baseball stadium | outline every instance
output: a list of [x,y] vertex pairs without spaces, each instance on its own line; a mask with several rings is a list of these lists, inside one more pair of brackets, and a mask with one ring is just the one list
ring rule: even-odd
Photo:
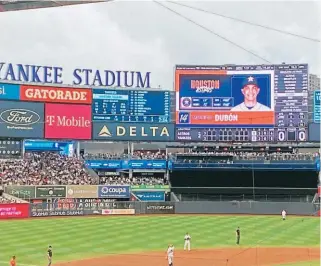
[[[83,68],[73,69],[73,86],[62,81],[64,71],[62,67],[4,62],[0,61],[0,225],[1,231],[0,266],[196,266],[320,266],[320,209],[321,187],[320,164],[320,77],[311,73],[308,63],[287,64],[187,65],[174,65],[173,87],[166,90],[151,87],[151,72],[98,70]],[[0,1],[0,14],[22,12],[67,6],[92,4],[111,1]]]

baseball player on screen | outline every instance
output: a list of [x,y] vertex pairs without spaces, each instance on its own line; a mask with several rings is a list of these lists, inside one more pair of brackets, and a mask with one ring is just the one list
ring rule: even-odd
[[174,246],[171,244],[168,246],[166,259],[168,260],[168,264],[169,266],[173,266],[174,252]]
[[187,232],[184,238],[185,242],[184,243],[184,249],[185,251],[187,247],[188,251],[190,251],[191,242],[190,244],[191,240],[191,237]]
[[282,214],[281,212],[282,218],[284,220],[286,220],[286,216],[287,214],[285,210],[282,210]]
[[247,79],[241,90],[242,93],[244,97],[244,101],[241,104],[237,105],[230,110],[233,111],[269,111],[272,110],[268,107],[258,102],[257,101],[257,97],[260,91],[260,89],[254,77],[250,76]]

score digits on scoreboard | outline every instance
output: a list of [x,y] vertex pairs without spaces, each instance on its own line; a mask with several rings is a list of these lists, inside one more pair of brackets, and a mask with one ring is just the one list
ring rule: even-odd
[[259,142],[290,142],[307,140],[308,114],[308,66],[304,64],[288,65],[280,65],[219,66],[176,66],[175,75],[175,91],[178,99],[176,109],[176,141],[232,141],[249,142],[254,141]]

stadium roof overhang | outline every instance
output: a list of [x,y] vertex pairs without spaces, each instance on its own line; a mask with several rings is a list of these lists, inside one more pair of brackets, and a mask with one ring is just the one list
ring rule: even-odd
[[0,12],[3,12],[16,11],[33,9],[48,8],[66,6],[73,5],[88,4],[104,2],[108,2],[112,0],[89,1],[49,1],[51,0],[45,1],[32,1],[34,0],[27,1],[11,0],[7,0],[5,1],[0,1]]

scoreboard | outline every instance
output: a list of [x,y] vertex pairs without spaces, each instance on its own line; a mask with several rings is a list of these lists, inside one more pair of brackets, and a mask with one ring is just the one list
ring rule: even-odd
[[313,95],[314,99],[313,114],[313,119],[314,123],[320,123],[321,119],[321,115],[320,111],[321,112],[320,95],[321,91],[319,89],[318,91],[314,91],[314,97]]
[[93,89],[93,102],[92,106],[93,120],[96,121],[125,122],[137,122],[160,123],[167,123],[171,122],[171,91],[159,91],[137,90],[109,89]]
[[176,119],[176,141],[231,142],[285,142],[306,141],[308,132],[308,65],[304,64],[252,65],[210,66],[175,66]]

